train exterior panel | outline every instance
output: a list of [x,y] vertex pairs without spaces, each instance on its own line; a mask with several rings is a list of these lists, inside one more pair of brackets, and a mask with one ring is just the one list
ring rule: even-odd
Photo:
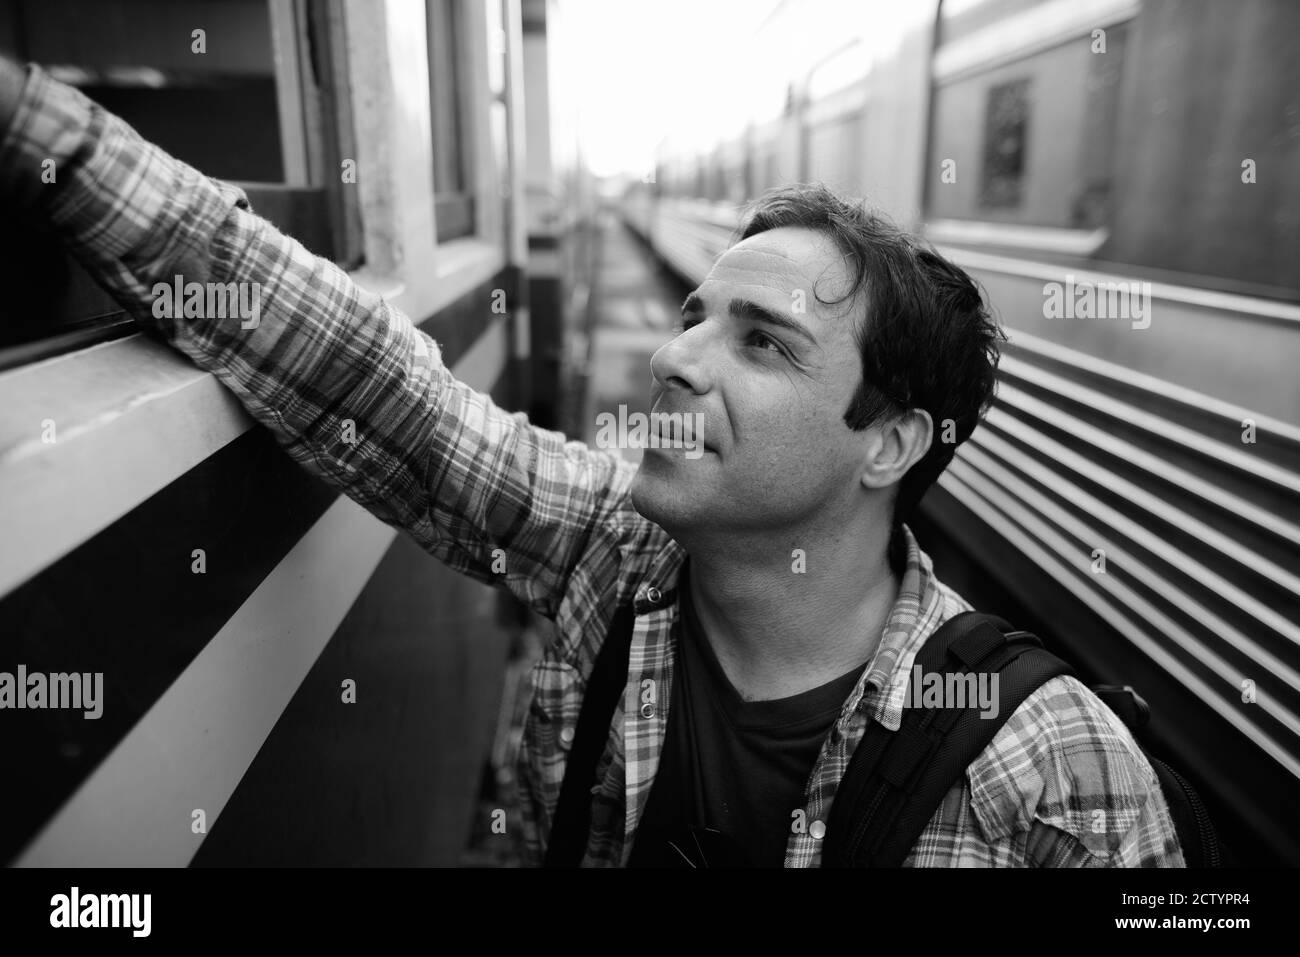
[[[61,252],[5,220],[5,249],[34,253],[3,261],[18,313],[0,335],[0,619],[6,672],[103,672],[103,714],[95,721],[57,711],[13,711],[0,724],[0,747],[22,778],[5,796],[0,858],[19,866],[453,864],[461,862],[500,709],[502,674],[519,634],[519,612],[497,590],[457,575],[297,465],[212,377],[134,329],[97,287],[71,285],[75,295],[44,296],[78,274]],[[359,0],[238,0],[224,5],[149,0],[24,2],[0,9],[0,48],[94,91],[169,151],[215,176],[238,179],[257,210],[402,310],[437,341],[453,374],[507,407],[527,407],[529,225],[524,214],[524,12],[518,0],[398,2]],[[250,116],[271,133],[261,149],[241,150]],[[195,27],[206,27],[207,60],[191,54]],[[197,108],[205,122],[179,125],[168,118]]]

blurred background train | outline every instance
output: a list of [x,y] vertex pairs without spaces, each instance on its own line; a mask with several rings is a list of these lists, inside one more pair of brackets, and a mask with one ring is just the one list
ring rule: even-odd
[[[1300,864],[1300,321],[1300,6],[1281,0],[948,0],[907,4],[774,0],[748,5],[752,21],[716,54],[745,101],[702,131],[667,128],[643,168],[598,182],[583,154],[580,84],[558,66],[584,56],[579,0],[2,0],[0,52],[45,65],[208,174],[241,182],[258,211],[392,300],[439,341],[456,375],[541,424],[586,438],[611,377],[644,399],[648,368],[601,351],[602,323],[630,301],[649,341],[672,336],[671,312],[729,242],[746,201],[781,183],[815,180],[866,199],[927,239],[979,279],[1009,334],[996,407],[925,501],[914,528],[942,577],[975,604],[1037,632],[1091,683],[1132,684],[1150,705],[1149,746],[1194,780],[1236,862]],[[0,759],[13,774],[0,817],[0,858],[17,865],[512,864],[511,762],[531,657],[548,632],[495,591],[457,576],[295,466],[214,381],[142,334],[53,242],[7,219],[0,226],[0,266],[8,296],[0,322],[0,670],[105,671],[105,716],[30,711],[0,715]],[[1047,288],[1149,282],[1151,323],[1048,316]],[[659,264],[648,286],[622,290],[621,255]],[[627,3],[623,41],[669,8]]]

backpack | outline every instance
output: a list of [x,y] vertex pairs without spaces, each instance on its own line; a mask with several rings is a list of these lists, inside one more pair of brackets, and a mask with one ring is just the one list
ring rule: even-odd
[[[1000,618],[969,611],[951,618],[932,634],[913,661],[923,674],[997,673],[999,707],[995,716],[981,717],[978,703],[963,707],[904,707],[899,731],[894,732],[870,721],[839,786],[827,820],[821,860],[824,867],[900,867],[947,793],[1015,711],[1046,680],[1073,672],[1065,662],[1045,650],[1036,635],[1014,629]],[[583,858],[589,829],[591,788],[616,705],[624,690],[635,614],[630,605],[618,608],[588,682],[548,844],[545,866],[577,866]],[[1167,802],[1187,867],[1223,867],[1223,850],[1204,804],[1185,778],[1161,761],[1147,753]],[[1150,719],[1147,703],[1128,686],[1100,685],[1091,689],[1136,735]]]

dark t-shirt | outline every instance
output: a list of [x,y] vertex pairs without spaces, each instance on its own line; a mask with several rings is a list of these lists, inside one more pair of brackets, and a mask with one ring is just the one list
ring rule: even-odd
[[727,678],[701,628],[690,599],[688,562],[682,573],[676,671],[665,743],[654,783],[636,833],[629,866],[783,866],[795,811],[804,807],[804,790],[823,742],[865,665],[821,686],[788,698],[745,702]]

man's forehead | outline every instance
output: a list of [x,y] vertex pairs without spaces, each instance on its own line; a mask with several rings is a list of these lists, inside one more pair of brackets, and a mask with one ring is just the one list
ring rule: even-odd
[[803,227],[782,227],[754,235],[732,246],[720,256],[706,280],[705,287],[714,282],[760,287],[788,297],[801,290],[811,309],[813,302],[838,300],[848,292],[852,281],[844,256],[830,237]]

